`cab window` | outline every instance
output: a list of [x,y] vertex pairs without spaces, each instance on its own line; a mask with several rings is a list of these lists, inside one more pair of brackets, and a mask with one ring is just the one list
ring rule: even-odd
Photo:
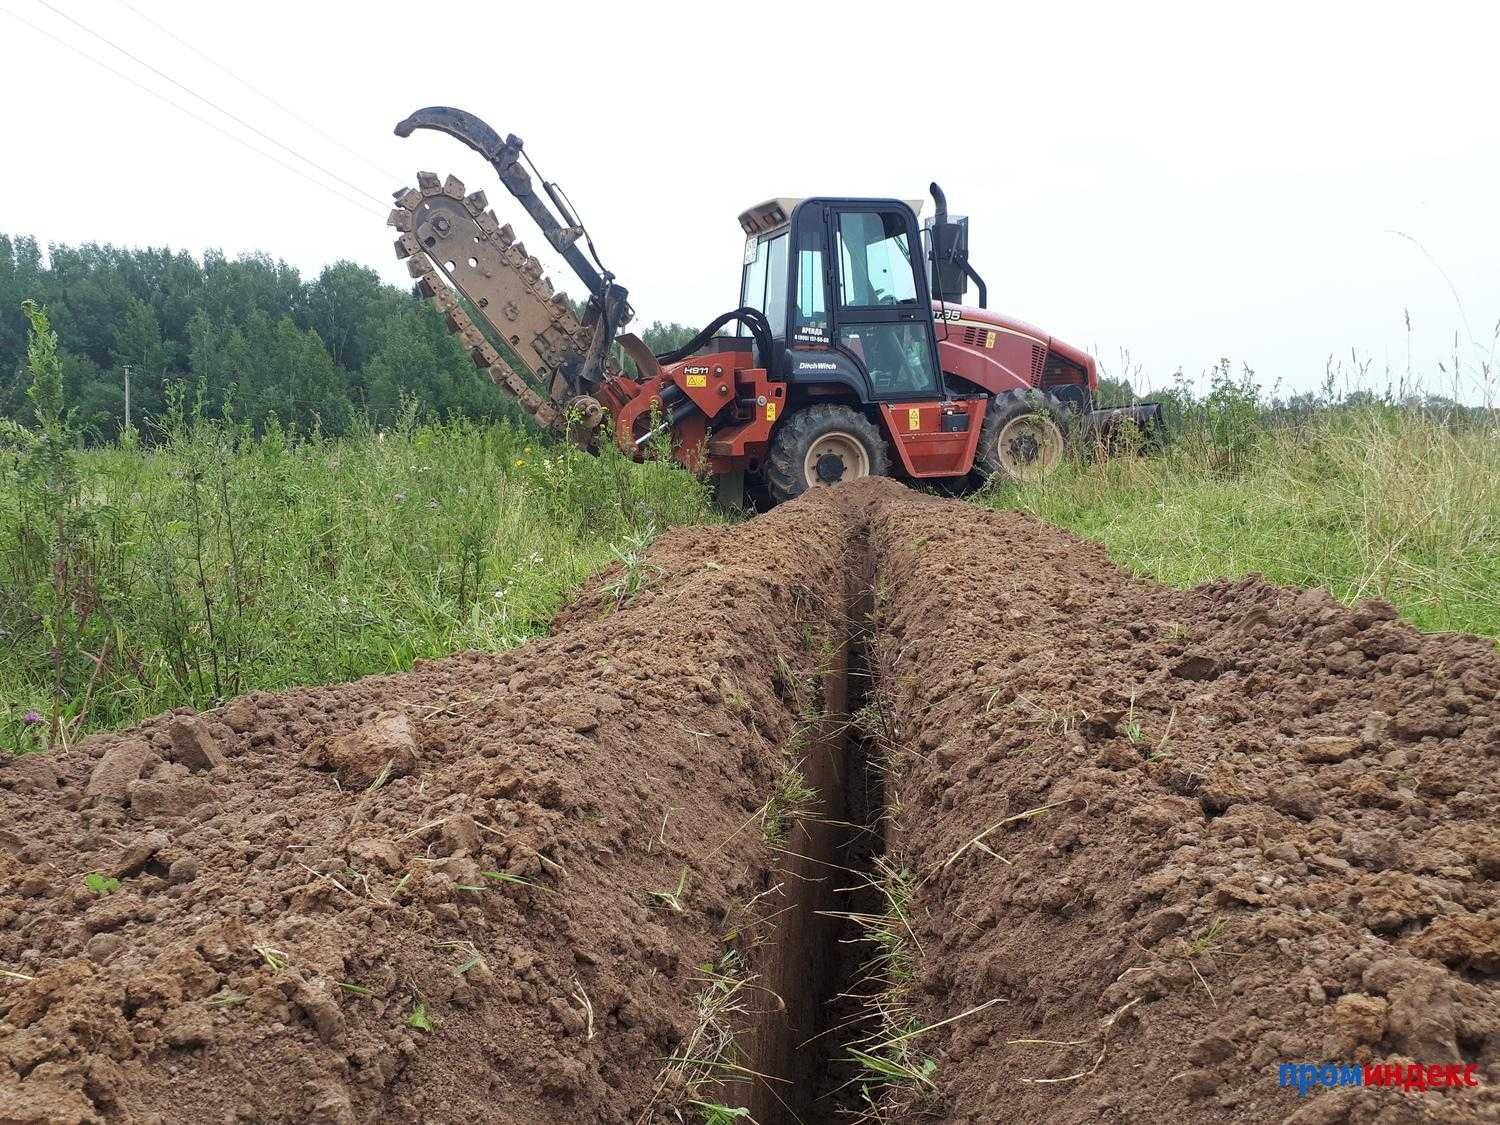
[[773,338],[785,338],[787,302],[786,292],[788,273],[787,258],[788,236],[783,234],[768,241],[768,260],[765,302],[762,308],[770,325]]
[[823,253],[821,249],[800,249],[797,255],[796,295],[794,311],[794,331],[799,334],[799,338],[826,339],[828,332],[828,321],[824,296]]
[[[745,264],[742,281],[741,305],[755,308],[764,313],[770,323],[773,337],[781,338],[785,336],[787,303],[786,297],[788,236],[784,233],[771,239],[747,243]],[[741,325],[737,334],[746,335],[749,331]]]
[[905,219],[899,212],[847,211],[840,213],[838,221],[839,301],[842,307],[869,307],[917,303],[917,290]]
[[938,387],[936,367],[933,362],[926,323],[885,321],[879,322],[839,325],[838,342],[842,348],[857,357],[867,370],[874,393],[881,398],[933,394]]

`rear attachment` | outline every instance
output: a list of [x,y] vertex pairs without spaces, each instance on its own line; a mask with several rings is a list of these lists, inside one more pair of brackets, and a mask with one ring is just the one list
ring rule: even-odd
[[1108,449],[1133,448],[1143,451],[1159,448],[1164,443],[1166,436],[1165,421],[1161,405],[1153,401],[1123,407],[1093,410],[1083,416],[1084,433],[1093,439],[1095,443]]

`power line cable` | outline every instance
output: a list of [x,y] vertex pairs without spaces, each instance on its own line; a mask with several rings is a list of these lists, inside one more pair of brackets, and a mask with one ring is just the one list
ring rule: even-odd
[[229,110],[225,109],[210,99],[71,16],[46,0],[35,0],[42,6],[134,62],[268,142],[275,145],[333,180],[372,200],[381,207],[386,207],[386,201],[323,166]]
[[[118,78],[168,105],[188,117],[289,172],[328,192],[341,201],[364,212],[375,210],[366,203],[354,200],[339,189],[309,175],[303,170],[259,148],[215,122],[180,104],[158,91],[86,52],[61,37],[12,11],[0,7],[0,13],[8,16],[40,35],[69,50]],[[376,212],[384,216],[387,212],[383,207]]]
[[314,122],[241,76],[229,66],[199,48],[126,0],[115,0],[118,4],[131,12],[139,18],[227,75],[240,85],[336,147],[358,160],[368,168],[395,182],[401,182],[402,177],[374,162]]

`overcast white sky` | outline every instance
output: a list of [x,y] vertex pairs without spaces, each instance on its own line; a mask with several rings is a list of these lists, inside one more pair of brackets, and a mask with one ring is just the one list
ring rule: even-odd
[[[1025,318],[1119,369],[1122,348],[1158,386],[1180,367],[1195,375],[1224,355],[1291,389],[1314,387],[1329,356],[1373,359],[1372,390],[1410,363],[1430,389],[1452,391],[1437,363],[1459,348],[1470,378],[1462,397],[1477,401],[1476,362],[1493,356],[1500,311],[1500,4],[1270,3],[689,4],[285,2],[246,4],[128,0],[128,4],[317,124],[346,150],[279,111],[116,0],[0,0],[0,5],[310,175],[316,173],[48,10],[51,5],[374,196],[321,190],[10,18],[0,15],[0,90],[5,102],[0,229],[55,240],[269,252],[312,274],[334,259],[352,258],[404,283],[383,218],[388,191],[428,168],[482,187],[535,251],[542,240],[478,158],[445,136],[393,137],[392,124],[420,105],[456,104],[521,137],[540,169],[567,189],[642,317],[702,323],[735,302],[742,241],[735,217],[747,204],[775,195],[842,194],[919,198],[934,178],[972,223],[972,258],[989,283],[991,307]],[[560,265],[549,271],[560,288],[582,291]]]

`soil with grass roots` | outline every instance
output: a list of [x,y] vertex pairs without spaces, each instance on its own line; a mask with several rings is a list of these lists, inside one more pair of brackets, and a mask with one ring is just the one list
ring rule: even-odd
[[[504,653],[463,653],[396,675],[171,713],[53,754],[0,759],[0,1122],[664,1122],[695,1119],[694,1101],[754,1106],[761,1125],[793,1121],[1381,1123],[1500,1120],[1500,656],[1479,638],[1419,635],[1376,600],[1353,606],[1249,578],[1178,591],[1129,577],[1097,547],[1026,517],[935,498],[874,478],[811,493],[745,524],[665,533],[630,576],[602,574],[557,618],[552,635]],[[1277,1083],[1283,1063],[1455,1067],[1475,1084],[1419,1093],[1368,1084],[1298,1092]],[[898,981],[860,971],[874,952],[846,913],[871,914],[890,872],[906,880]],[[856,1050],[884,1057],[899,1048],[923,1079],[885,1084],[859,1075]],[[791,765],[816,796],[778,821]]]

